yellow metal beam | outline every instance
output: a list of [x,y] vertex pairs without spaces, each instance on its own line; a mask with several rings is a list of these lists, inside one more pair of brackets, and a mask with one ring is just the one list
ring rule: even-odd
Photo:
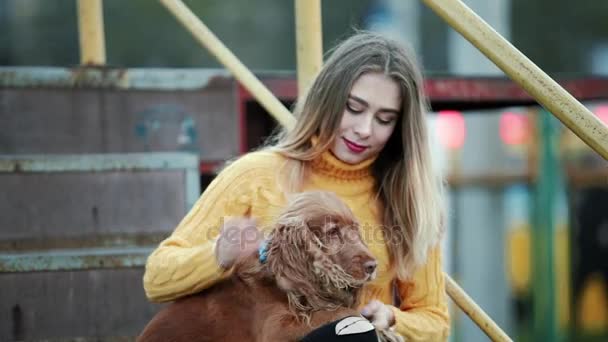
[[444,274],[446,287],[446,291],[452,299],[462,310],[466,314],[481,328],[492,341],[508,342],[512,342],[508,335],[503,331],[500,328],[466,293],[448,274]]
[[106,61],[105,39],[103,15],[102,0],[77,0],[80,50],[80,60],[82,65],[104,65]]
[[592,148],[608,161],[608,127],[573,97],[505,39],[460,0],[422,0],[451,26],[462,35],[540,103]]
[[320,0],[295,0],[295,13],[296,31],[297,53],[297,65],[298,93],[301,94],[305,91],[321,68],[323,62],[322,51],[322,33],[321,4]]
[[208,28],[181,0],[159,0],[196,39],[230,71],[234,76],[258,101],[279,123],[291,129],[295,123],[295,119],[289,111],[255,76]]

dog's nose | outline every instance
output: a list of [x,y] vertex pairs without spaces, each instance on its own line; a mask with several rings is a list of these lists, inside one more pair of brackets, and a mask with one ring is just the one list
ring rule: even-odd
[[365,262],[364,265],[363,264],[366,273],[371,275],[372,274],[373,274],[377,266],[377,262],[375,260],[372,260]]

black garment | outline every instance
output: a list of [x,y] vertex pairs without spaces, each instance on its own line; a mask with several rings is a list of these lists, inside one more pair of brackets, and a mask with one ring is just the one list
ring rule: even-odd
[[[328,341],[351,342],[379,342],[375,329],[369,330],[370,331],[351,333],[342,335],[338,335],[336,331],[336,326],[341,322],[350,318],[347,318],[339,320],[327,324],[313,331],[303,338],[302,337],[301,342],[324,342]],[[349,329],[346,326],[339,330],[345,329]]]

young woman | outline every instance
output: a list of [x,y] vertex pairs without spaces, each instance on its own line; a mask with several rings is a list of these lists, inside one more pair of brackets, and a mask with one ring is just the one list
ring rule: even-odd
[[[230,266],[239,253],[250,251],[257,245],[257,239],[247,239],[246,235],[254,230],[252,222],[244,219],[230,222],[238,233],[229,237],[218,235],[226,217],[252,217],[258,230],[266,231],[284,204],[289,193],[315,189],[335,192],[353,211],[361,224],[363,237],[377,260],[377,278],[364,287],[361,312],[377,326],[394,325],[396,331],[410,341],[439,341],[448,339],[449,322],[439,244],[443,225],[442,185],[432,166],[425,119],[426,101],[422,91],[422,75],[412,56],[398,43],[373,33],[359,32],[336,47],[308,91],[296,106],[297,124],[293,130],[280,132],[273,141],[261,150],[247,154],[226,167],[215,179],[169,238],[162,242],[148,259],[144,281],[147,296],[153,301],[168,301],[207,288],[228,275]],[[399,306],[393,306],[395,295],[399,298]]]

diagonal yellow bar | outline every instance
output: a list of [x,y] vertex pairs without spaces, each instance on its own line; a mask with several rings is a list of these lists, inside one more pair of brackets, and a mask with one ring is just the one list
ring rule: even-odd
[[295,0],[296,41],[297,43],[297,65],[298,93],[302,94],[310,84],[312,80],[320,70],[323,62],[322,55],[322,33],[321,10],[320,0]]
[[200,20],[181,0],[159,0],[179,21],[182,25],[192,33],[194,37],[216,57],[234,76],[260,103],[280,124],[289,128],[293,127],[295,123],[295,119],[289,111],[255,76],[248,68],[241,63],[238,59]]
[[513,342],[510,338],[474,301],[448,274],[444,274],[446,287],[446,291],[455,303],[460,307],[462,311],[470,317],[472,321],[476,323],[483,332],[493,341],[508,342]]
[[[183,3],[181,0],[160,0],[196,38],[200,42],[215,55],[222,64],[231,71],[236,78],[243,83],[256,99],[262,103],[262,99],[271,96],[275,101],[268,101],[268,106],[264,106],[271,116],[288,128],[292,128],[296,120],[292,115],[252,73],[243,65],[236,58]],[[458,306],[494,341],[512,341],[466,293],[452,280],[448,274],[444,274],[446,281],[446,291]],[[249,84],[244,84],[243,79],[248,80]],[[250,80],[252,76],[254,80]]]
[[608,127],[595,116],[578,101],[491,27],[460,0],[422,0],[451,26],[462,35],[540,103],[592,148],[608,161]]

